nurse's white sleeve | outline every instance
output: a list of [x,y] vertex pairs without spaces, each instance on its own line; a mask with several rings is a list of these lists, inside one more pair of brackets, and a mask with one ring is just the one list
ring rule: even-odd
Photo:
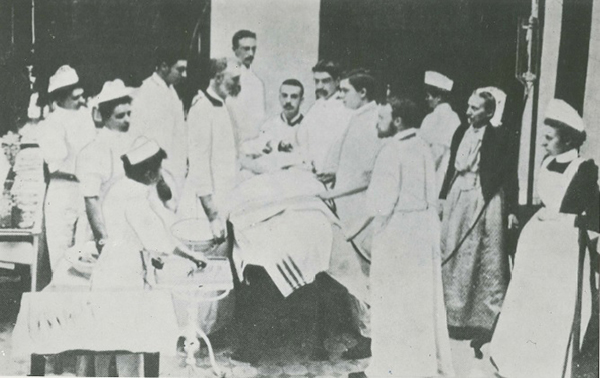
[[213,174],[211,165],[212,151],[212,118],[209,107],[198,104],[190,109],[187,120],[189,137],[188,139],[189,155],[189,173],[187,179],[195,190],[197,196],[203,196],[213,194]]
[[91,143],[82,149],[77,158],[76,163],[76,175],[80,183],[80,188],[81,194],[85,197],[95,197],[100,196],[101,187],[102,183],[108,181],[111,175],[111,168],[110,166],[112,157],[104,151],[98,147],[95,143]]
[[368,214],[371,216],[387,216],[391,214],[397,202],[401,188],[402,167],[398,158],[394,143],[388,143],[380,152],[377,157],[366,196]]
[[134,231],[142,245],[146,250],[169,254],[172,253],[176,246],[168,226],[157,213],[153,211],[147,198],[134,198],[126,204],[125,214],[127,221]]
[[47,127],[40,133],[39,144],[43,157],[49,167],[50,172],[54,172],[58,170],[63,162],[68,156],[68,148],[66,144],[66,134],[64,128],[53,124],[42,124]]

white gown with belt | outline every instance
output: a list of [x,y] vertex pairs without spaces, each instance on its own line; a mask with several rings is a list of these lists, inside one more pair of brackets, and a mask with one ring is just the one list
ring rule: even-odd
[[440,246],[440,223],[436,211],[437,191],[433,159],[427,144],[417,136],[414,128],[399,133],[383,147],[377,158],[371,182],[367,192],[367,204],[370,214],[375,215],[376,232],[373,240],[370,278],[371,286],[372,360],[366,372],[369,377],[403,377],[454,376],[442,289]]

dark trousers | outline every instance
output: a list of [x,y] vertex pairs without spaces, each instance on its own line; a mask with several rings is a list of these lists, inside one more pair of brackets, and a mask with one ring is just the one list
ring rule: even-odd
[[322,346],[326,338],[332,334],[343,332],[348,332],[354,334],[361,333],[353,325],[349,291],[342,285],[325,273],[321,273],[316,276],[314,284],[318,303],[318,312],[317,331],[318,343]]
[[318,305],[314,283],[307,285],[297,290],[285,299],[262,266],[246,266],[244,274],[245,282],[237,284],[236,291],[236,320],[238,340],[238,348],[237,352],[249,359],[258,359],[262,351],[278,346],[292,338],[300,338],[313,333],[317,317],[317,309]]

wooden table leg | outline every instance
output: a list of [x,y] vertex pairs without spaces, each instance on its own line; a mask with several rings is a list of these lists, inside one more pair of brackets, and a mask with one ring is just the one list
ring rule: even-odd
[[30,376],[44,376],[45,374],[45,368],[46,360],[45,356],[36,354],[32,354],[31,357]]
[[38,236],[34,236],[33,242],[33,246],[32,247],[34,252],[34,256],[31,266],[30,264],[31,283],[31,287],[30,291],[32,292],[36,292],[37,290],[37,278],[38,270],[39,248],[39,241]]
[[144,377],[159,377],[159,369],[160,353],[144,353]]

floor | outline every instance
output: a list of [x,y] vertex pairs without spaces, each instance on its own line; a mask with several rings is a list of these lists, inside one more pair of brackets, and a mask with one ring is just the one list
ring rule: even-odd
[[[226,377],[244,378],[253,377],[347,377],[349,373],[362,371],[368,366],[369,360],[341,360],[341,354],[356,343],[353,337],[347,334],[332,335],[327,341],[326,348],[330,354],[330,360],[321,362],[310,361],[307,347],[296,340],[290,340],[263,357],[256,366],[231,360],[232,348],[227,345],[216,350],[216,360]],[[11,355],[11,335],[18,310],[20,294],[10,282],[3,282],[0,276],[0,358],[0,376],[26,376],[29,372],[29,360],[15,360]],[[482,360],[476,360],[467,341],[450,340],[452,349],[456,378],[495,378],[493,366],[488,362],[487,345],[483,347],[484,356]],[[160,375],[166,377],[215,377],[212,370],[205,345],[196,355],[196,365],[187,367],[184,354],[177,357],[161,357],[160,366]],[[65,357],[63,376],[74,376],[75,356]],[[54,375],[50,367],[46,375]]]

